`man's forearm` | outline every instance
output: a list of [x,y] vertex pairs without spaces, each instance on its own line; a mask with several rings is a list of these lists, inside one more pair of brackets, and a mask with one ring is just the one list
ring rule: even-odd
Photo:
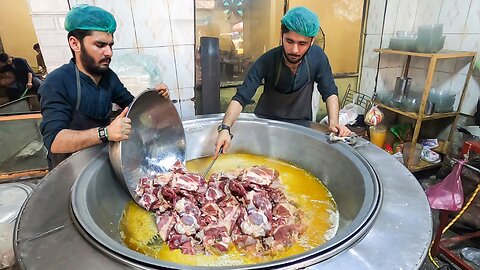
[[339,103],[338,96],[336,95],[332,95],[328,97],[326,101],[326,105],[328,116],[328,121],[329,125],[332,125],[339,124]]
[[243,109],[242,105],[237,101],[236,100],[232,100],[229,105],[225,113],[225,115],[222,123],[227,125],[231,127],[237,119],[242,111]]
[[59,132],[56,136],[51,146],[51,153],[71,153],[102,143],[98,136],[98,131],[97,127],[92,129],[84,130],[76,130],[64,129]]
[[33,76],[33,74],[29,72],[28,75],[28,79],[27,84],[32,84]]

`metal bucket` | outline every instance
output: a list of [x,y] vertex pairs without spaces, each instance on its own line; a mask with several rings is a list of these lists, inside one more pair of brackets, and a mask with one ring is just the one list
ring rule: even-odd
[[[130,198],[127,193],[117,182],[108,158],[101,156],[92,160],[83,168],[72,189],[71,200],[73,219],[79,230],[91,243],[98,247],[108,255],[129,265],[145,268],[206,269],[261,269],[302,268],[323,261],[350,247],[366,235],[373,223],[382,202],[382,190],[380,182],[375,173],[367,161],[349,146],[340,143],[330,144],[325,134],[299,125],[250,117],[241,117],[236,123],[232,131],[236,136],[229,152],[245,152],[273,157],[290,162],[312,173],[322,180],[332,194],[338,206],[339,214],[339,228],[336,235],[326,243],[306,252],[287,258],[254,265],[244,265],[228,267],[195,267],[159,260],[131,250],[122,244],[119,234],[118,225],[123,211]],[[221,116],[206,117],[183,121],[186,138],[187,160],[212,155],[216,132],[216,127],[221,121]]]

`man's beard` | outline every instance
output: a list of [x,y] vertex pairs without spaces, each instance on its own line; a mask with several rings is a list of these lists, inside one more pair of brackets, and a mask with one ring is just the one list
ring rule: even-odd
[[[299,55],[287,54],[284,49],[284,55],[286,60],[291,64],[296,64],[302,61],[303,57],[304,56],[300,57]],[[294,60],[289,57],[296,57],[294,56],[298,57],[297,60]]]
[[[311,44],[302,56],[300,58],[300,55],[288,54],[286,53],[285,48],[283,45],[283,40],[282,42],[282,48],[285,60],[289,63],[292,64],[297,64],[303,60],[305,56],[308,52],[311,47]],[[289,57],[298,57],[298,59],[297,60],[293,60]]]
[[[88,53],[83,45],[81,47],[81,52],[80,59],[82,64],[88,73],[92,74],[93,75],[101,75],[105,74],[108,70],[109,69],[109,65],[102,65],[95,63],[95,61],[93,57],[89,54]],[[107,58],[100,60],[103,61],[108,59],[108,63],[110,63],[110,59]]]

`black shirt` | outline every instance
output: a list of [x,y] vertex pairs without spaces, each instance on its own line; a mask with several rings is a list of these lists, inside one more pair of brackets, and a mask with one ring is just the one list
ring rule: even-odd
[[[282,45],[270,50],[261,56],[253,65],[249,71],[242,85],[238,87],[236,95],[231,99],[237,101],[244,107],[252,102],[251,100],[255,94],[263,79],[265,80],[265,88],[269,87],[274,88],[277,76],[278,68],[280,65],[280,74],[276,89],[279,93],[288,94],[295,92],[302,88],[308,81],[308,71],[305,60],[299,66],[295,76],[291,71],[284,63],[283,50]],[[330,95],[338,95],[338,90],[335,84],[331,68],[327,56],[320,47],[313,45],[308,51],[305,56],[308,60],[310,72],[310,79],[315,81],[318,85],[317,88],[321,95],[324,102]]]
[[[69,63],[57,68],[48,75],[40,87],[39,93],[42,117],[42,121],[40,127],[44,142],[45,147],[50,151],[51,145],[58,132],[64,129],[70,129],[71,120],[76,107],[77,97],[77,91],[75,69],[75,64],[73,58]],[[81,93],[81,100],[78,112],[97,119],[105,119],[109,117],[112,107],[112,103],[116,103],[123,108],[127,106],[133,101],[134,97],[124,86],[120,81],[118,77],[110,68],[101,78],[98,87],[90,77],[80,71]]]

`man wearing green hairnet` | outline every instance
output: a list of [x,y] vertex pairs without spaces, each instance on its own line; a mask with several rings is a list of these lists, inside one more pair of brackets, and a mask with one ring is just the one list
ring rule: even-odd
[[[133,95],[126,89],[117,76],[109,67],[112,55],[113,35],[116,29],[116,22],[112,14],[98,7],[86,5],[82,5],[72,8],[65,18],[65,28],[68,32],[68,41],[73,57],[69,63],[62,66],[51,72],[47,77],[39,90],[42,117],[41,130],[43,136],[44,144],[48,151],[48,161],[50,170],[72,153],[85,148],[110,141],[119,141],[128,139],[131,129],[130,119],[126,117],[129,105],[134,99]],[[125,109],[111,122],[110,120],[113,102]],[[156,85],[156,90],[165,98],[169,97],[168,89],[164,84]]]
[[282,45],[271,50],[262,55],[253,65],[249,71],[242,85],[238,87],[237,92],[230,103],[224,116],[222,124],[218,127],[218,134],[215,146],[215,156],[223,145],[224,153],[229,148],[231,139],[230,128],[234,123],[245,106],[253,102],[252,98],[264,79],[264,90],[255,109],[255,115],[262,117],[283,120],[312,120],[312,97],[315,81],[323,100],[326,104],[328,115],[329,130],[336,133],[340,136],[348,136],[352,132],[346,127],[339,124],[339,104],[338,93],[327,56],[320,47],[313,45],[314,39],[320,28],[318,17],[311,11],[303,6],[289,10],[281,20],[281,31]]

